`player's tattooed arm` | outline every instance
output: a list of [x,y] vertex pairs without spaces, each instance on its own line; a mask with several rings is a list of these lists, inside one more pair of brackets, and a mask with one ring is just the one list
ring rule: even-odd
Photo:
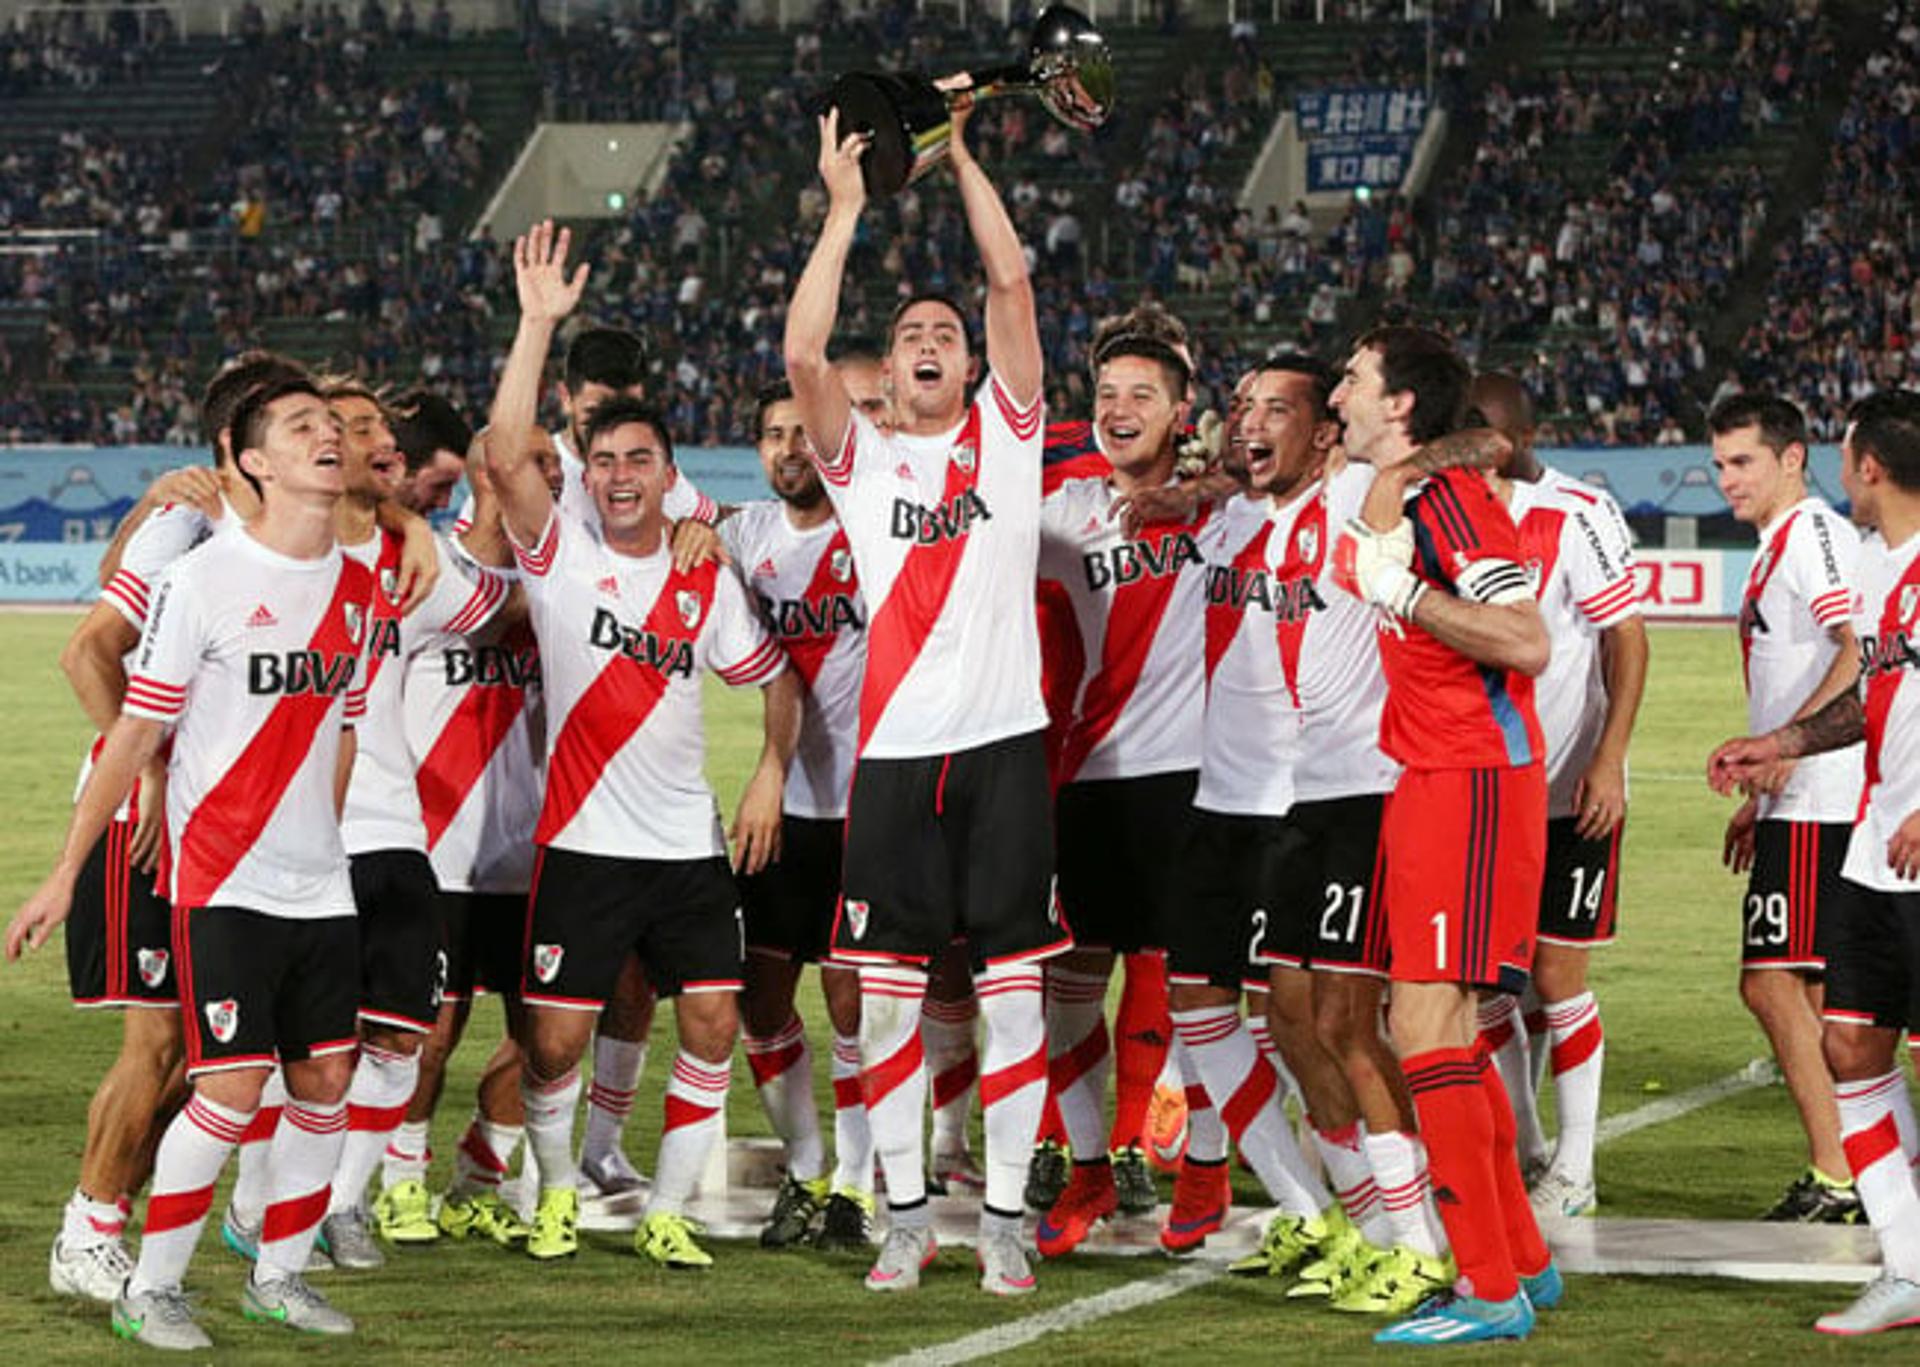
[[817,166],[828,195],[829,207],[819,235],[790,298],[783,342],[783,361],[810,440],[809,451],[822,469],[837,458],[845,443],[852,410],[843,382],[827,358],[828,346],[834,329],[845,269],[866,195],[861,163],[871,143],[871,134],[854,131],[841,136],[837,106],[818,118],[820,145]]
[[1486,470],[1494,469],[1512,451],[1512,443],[1505,435],[1492,428],[1476,427],[1444,435],[1418,449],[1410,459],[1409,464],[1424,475],[1444,469],[1465,466]]
[[1865,707],[1857,690],[1851,690],[1830,701],[1812,715],[1758,736],[1739,737],[1721,744],[1709,758],[1707,779],[1714,792],[1729,796],[1737,790],[1752,791],[1758,778],[1781,761],[1844,748],[1861,740],[1864,735]]
[[1809,716],[1788,724],[1779,731],[1780,757],[1793,759],[1843,748],[1861,740],[1864,735],[1864,705],[1857,689],[1850,688]]
[[765,738],[760,759],[743,793],[729,837],[733,845],[735,871],[754,875],[779,858],[785,777],[799,738],[804,697],[798,673],[789,667],[762,687]]
[[76,804],[60,855],[51,873],[15,915],[6,932],[5,953],[8,960],[17,960],[24,948],[39,948],[69,914],[75,884],[89,852],[106,829],[137,776],[156,755],[166,730],[165,723],[141,717],[123,715],[113,723]]
[[[1812,716],[1836,697],[1856,689],[1860,673],[1860,653],[1857,638],[1850,625],[1842,622],[1828,629],[1828,635],[1836,647],[1836,653],[1825,674],[1792,718],[1796,721]],[[1750,786],[1752,791],[1764,794],[1776,794],[1784,790],[1798,764],[1795,758],[1783,758],[1754,777]]]

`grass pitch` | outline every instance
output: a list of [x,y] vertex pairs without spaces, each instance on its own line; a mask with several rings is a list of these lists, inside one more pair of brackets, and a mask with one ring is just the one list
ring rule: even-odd
[[[638,1262],[617,1236],[589,1235],[577,1261],[553,1268],[466,1244],[396,1252],[385,1274],[325,1278],[328,1290],[362,1325],[355,1340],[329,1344],[243,1323],[236,1312],[241,1267],[208,1234],[189,1279],[221,1362],[606,1362],[642,1354],[669,1361],[798,1364],[867,1362],[945,1342],[1167,1270],[1159,1259],[1081,1259],[1042,1267],[1039,1295],[1011,1305],[978,1294],[966,1252],[947,1251],[918,1296],[872,1297],[858,1285],[866,1260],[721,1245],[712,1274],[668,1274]],[[1594,979],[1609,1039],[1604,1111],[1615,1114],[1730,1073],[1766,1049],[1738,1000],[1737,884],[1717,863],[1727,805],[1708,795],[1700,775],[1710,746],[1743,728],[1736,643],[1724,627],[1656,630],[1652,678],[1634,749],[1633,806],[1626,846],[1621,941],[1596,956]],[[101,1309],[55,1298],[45,1287],[45,1255],[77,1168],[88,1098],[117,1046],[116,1018],[69,1009],[58,943],[0,976],[0,1339],[19,1363],[90,1363],[140,1351],[110,1342]],[[1844,1344],[1809,1333],[1811,1319],[1849,1295],[1845,1288],[1583,1277],[1529,1344],[1447,1360],[1694,1362],[1911,1358],[1913,1336]],[[1745,1218],[1767,1205],[1805,1160],[1787,1098],[1778,1087],[1744,1094],[1601,1149],[1598,1173],[1604,1214]],[[1020,1363],[1160,1363],[1174,1356],[1237,1364],[1293,1353],[1338,1360],[1374,1355],[1368,1325],[1282,1301],[1275,1286],[1219,1280],[1153,1306],[1055,1334],[1005,1357]],[[64,615],[0,615],[0,724],[9,807],[0,834],[0,907],[8,916],[51,863],[87,729],[56,668],[56,654],[75,618]],[[711,689],[711,765],[717,790],[730,807],[759,743],[758,700]],[[466,1122],[475,1072],[499,1029],[497,1005],[483,1002],[453,1068],[434,1138],[444,1155]],[[672,1025],[663,1012],[628,1142],[644,1168],[651,1166]],[[737,1069],[729,1124],[734,1135],[767,1133],[745,1067]],[[1241,1200],[1259,1200],[1243,1175]]]

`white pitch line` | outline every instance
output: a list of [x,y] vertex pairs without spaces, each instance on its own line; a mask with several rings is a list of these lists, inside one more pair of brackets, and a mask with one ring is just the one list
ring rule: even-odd
[[1225,1275],[1220,1265],[1185,1265],[1159,1276],[1135,1281],[1035,1315],[890,1359],[883,1367],[951,1367],[1021,1347],[1052,1333],[1073,1329],[1110,1316],[1167,1299]]
[[[1003,1325],[885,1360],[878,1367],[954,1367],[1022,1347],[1047,1335],[1070,1330],[1122,1313],[1168,1299],[1225,1276],[1224,1265],[1188,1263],[1160,1276],[1142,1279]],[[1734,1095],[1769,1084],[1774,1079],[1770,1062],[1757,1058],[1738,1071],[1667,1098],[1651,1102],[1601,1122],[1596,1131],[1596,1147],[1643,1129],[1665,1123]]]
[[1596,1145],[1602,1145],[1649,1127],[1667,1122],[1737,1094],[1770,1085],[1776,1077],[1772,1062],[1768,1059],[1756,1058],[1740,1070],[1670,1097],[1649,1103],[1601,1121],[1596,1130]]

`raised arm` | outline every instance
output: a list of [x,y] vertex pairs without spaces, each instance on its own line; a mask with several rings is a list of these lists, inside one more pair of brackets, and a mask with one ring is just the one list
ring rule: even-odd
[[514,242],[514,261],[521,317],[490,413],[489,429],[504,438],[486,443],[485,462],[509,532],[525,547],[535,544],[546,529],[554,503],[545,479],[523,440],[511,439],[534,426],[545,362],[557,324],[577,305],[588,276],[588,267],[582,263],[569,278],[565,267],[571,232],[544,221]]
[[1035,302],[1024,251],[1007,209],[990,179],[966,147],[965,130],[974,104],[970,95],[962,95],[953,106],[950,157],[971,232],[987,279],[986,346],[989,363],[1015,403],[1024,409],[1042,395],[1043,366]]
[[860,164],[872,137],[858,132],[840,137],[837,106],[818,119],[821,145],[817,167],[828,192],[829,207],[822,229],[790,300],[783,345],[785,367],[806,431],[813,437],[810,448],[816,463],[834,459],[845,441],[851,408],[842,380],[828,360],[828,347],[833,333],[846,264],[866,195]]

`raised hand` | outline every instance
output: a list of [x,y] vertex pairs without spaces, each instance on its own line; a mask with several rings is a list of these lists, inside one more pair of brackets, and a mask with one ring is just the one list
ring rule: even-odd
[[839,108],[834,106],[818,119],[821,139],[818,170],[828,192],[830,204],[834,207],[858,212],[866,203],[866,188],[860,165],[872,141],[871,133],[856,131],[841,137],[839,129]]
[[523,317],[555,323],[569,314],[578,304],[589,274],[589,267],[583,262],[568,277],[566,260],[570,244],[570,230],[563,228],[557,230],[550,219],[535,225],[524,235],[514,241],[514,259],[518,296]]

